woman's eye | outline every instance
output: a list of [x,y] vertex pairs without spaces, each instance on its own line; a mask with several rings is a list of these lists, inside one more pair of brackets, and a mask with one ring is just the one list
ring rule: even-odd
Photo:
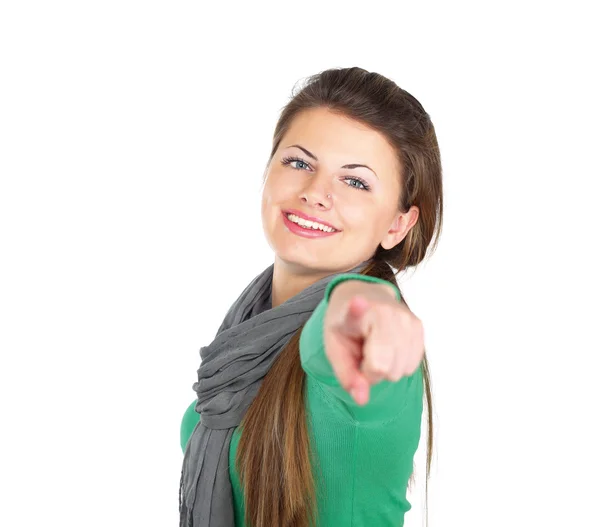
[[363,181],[359,179],[355,178],[345,178],[345,181],[352,181],[358,183],[360,186],[353,185],[349,184],[348,186],[359,189],[360,190],[370,190],[370,187]]
[[284,166],[289,165],[295,170],[299,170],[303,169],[293,165],[293,163],[298,163],[305,166],[309,168],[309,165],[301,159],[300,158],[292,157],[287,157],[282,160],[282,163]]
[[[296,157],[285,157],[282,161],[283,166],[289,166],[295,170],[303,170],[302,167],[311,168],[309,164],[304,161],[300,158]],[[370,187],[365,181],[359,178],[353,177],[346,177],[343,181],[352,181],[359,184],[358,185],[348,184],[348,186],[359,190],[369,191]],[[297,163],[296,167],[293,163]]]
[[[300,160],[296,161],[292,161],[292,163],[298,163],[307,167],[308,167],[308,165],[302,161]],[[294,168],[300,169],[299,165]]]

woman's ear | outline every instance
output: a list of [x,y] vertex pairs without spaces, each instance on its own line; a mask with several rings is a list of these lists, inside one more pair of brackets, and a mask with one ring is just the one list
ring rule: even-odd
[[401,242],[418,220],[419,210],[417,206],[413,206],[406,212],[397,212],[383,240],[380,242],[382,247],[387,250],[391,249]]

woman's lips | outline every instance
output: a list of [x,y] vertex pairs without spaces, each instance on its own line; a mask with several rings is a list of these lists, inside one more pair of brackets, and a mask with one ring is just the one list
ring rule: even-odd
[[285,226],[293,233],[303,237],[310,238],[317,238],[328,237],[336,234],[341,231],[325,232],[319,229],[305,228],[291,221],[287,217],[287,213],[282,212],[283,220]]
[[295,209],[288,209],[283,211],[286,214],[292,214],[307,221],[317,222],[318,223],[339,231],[341,229],[337,229],[335,225],[333,225],[326,221],[320,218],[311,216],[299,210]]

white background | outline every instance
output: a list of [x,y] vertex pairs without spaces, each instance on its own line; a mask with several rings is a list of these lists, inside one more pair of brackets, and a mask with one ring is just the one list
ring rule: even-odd
[[[248,282],[274,260],[260,222],[260,185],[277,117],[298,80],[331,67],[359,66],[386,75],[420,100],[436,125],[444,169],[445,216],[441,243],[431,259],[401,280],[401,288],[414,312],[423,320],[434,388],[435,450],[429,496],[430,526],[598,526],[598,357],[597,198],[599,186],[598,19],[592,15],[592,2],[278,2],[94,2],[3,2],[0,8],[0,377],[2,424],[0,525],[13,527],[38,525],[85,526],[177,525],[179,480],[182,458],[178,433],[184,409],[193,401],[200,346],[210,343],[227,309]],[[419,527],[424,520],[424,441],[416,457],[418,478],[405,526]]]

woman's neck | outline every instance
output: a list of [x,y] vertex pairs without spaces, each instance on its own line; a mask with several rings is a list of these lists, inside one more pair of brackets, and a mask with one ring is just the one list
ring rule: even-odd
[[[279,306],[302,291],[306,288],[323,278],[332,274],[347,271],[338,269],[308,268],[297,264],[286,262],[276,257],[274,264],[273,277],[271,289],[271,296],[272,308]],[[348,270],[352,269],[359,264],[355,263],[348,268]]]

